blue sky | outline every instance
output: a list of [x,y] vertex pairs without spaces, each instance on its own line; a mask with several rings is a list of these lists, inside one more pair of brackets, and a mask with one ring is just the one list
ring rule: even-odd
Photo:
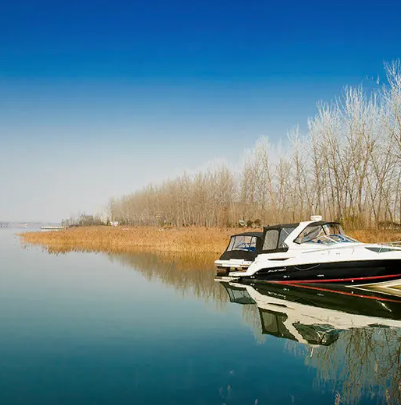
[[267,135],[274,141],[285,140],[287,130],[298,124],[305,130],[307,118],[314,114],[318,100],[329,100],[340,94],[345,85],[371,85],[378,76],[383,77],[383,62],[401,58],[400,2],[394,1],[374,3],[358,1],[349,2],[194,1],[28,1],[0,2],[0,182],[2,189],[0,204],[0,220],[33,220],[56,221],[78,212],[94,212],[106,204],[109,198],[132,192],[150,182],[157,182],[187,170],[194,170],[213,159],[225,159],[233,165],[240,161],[243,150],[253,145],[259,136]]

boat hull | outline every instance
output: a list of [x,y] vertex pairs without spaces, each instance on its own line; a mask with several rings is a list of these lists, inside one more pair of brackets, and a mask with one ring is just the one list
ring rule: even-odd
[[228,275],[230,271],[246,271],[252,263],[252,261],[249,261],[241,259],[233,259],[229,260],[217,260],[214,262],[216,269],[216,275],[219,276],[224,276]]
[[371,284],[400,279],[401,285],[401,259],[394,260],[377,260],[312,263],[301,265],[271,267],[259,270],[254,274],[249,276],[241,277],[241,281],[254,280],[291,284],[298,283],[328,283],[354,285]]

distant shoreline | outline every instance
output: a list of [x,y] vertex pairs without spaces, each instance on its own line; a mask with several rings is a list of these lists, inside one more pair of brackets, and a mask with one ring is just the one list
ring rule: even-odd
[[[166,228],[133,226],[121,226],[117,227],[101,226],[93,226],[91,227],[83,227],[71,228],[63,230],[42,232],[25,232],[19,234],[22,243],[26,245],[34,245],[41,246],[50,252],[63,252],[76,251],[113,253],[114,252],[133,252],[137,251],[164,252],[191,254],[213,253],[217,257],[224,251],[232,234],[247,231],[243,228],[229,228],[229,229],[197,227]],[[358,230],[346,232],[352,237],[362,242],[384,242],[401,240],[401,231],[377,230]]]

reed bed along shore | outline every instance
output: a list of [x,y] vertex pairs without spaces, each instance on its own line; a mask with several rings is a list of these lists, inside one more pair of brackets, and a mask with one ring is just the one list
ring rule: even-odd
[[116,227],[97,226],[91,227],[70,228],[65,230],[45,232],[29,232],[20,234],[22,243],[28,245],[40,245],[50,252],[87,251],[94,252],[105,252],[110,253],[139,251],[172,252],[191,254],[208,253],[218,255],[226,248],[230,235],[236,232],[240,232],[244,230],[194,227],[174,228],[140,227]]
[[[26,245],[39,245],[50,252],[55,253],[65,253],[71,251],[118,253],[140,251],[181,253],[187,255],[205,253],[213,254],[217,258],[227,246],[230,235],[246,231],[242,228],[238,229],[231,228],[229,229],[197,227],[169,228],[145,227],[115,227],[97,226],[95,227],[87,227],[71,228],[61,231],[39,232],[29,232],[20,234],[22,243]],[[401,231],[381,230],[353,230],[345,233],[362,242],[384,242],[401,240]]]
[[373,243],[390,242],[401,241],[401,230],[386,230],[369,229],[365,230],[358,230],[346,231],[345,233],[355,239],[362,242],[367,243]]

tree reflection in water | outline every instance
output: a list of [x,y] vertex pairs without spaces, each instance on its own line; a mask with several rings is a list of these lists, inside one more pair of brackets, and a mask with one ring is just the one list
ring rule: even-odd
[[357,403],[361,397],[378,397],[378,403],[401,404],[401,329],[397,328],[366,327],[357,329],[351,329],[342,331],[338,340],[330,346],[321,346],[313,350],[309,347],[305,351],[305,364],[317,369],[315,384],[316,388],[321,390],[331,388],[340,394],[342,403]]
[[339,339],[330,346],[315,346],[301,345],[292,341],[286,342],[286,350],[297,356],[304,356],[306,366],[314,368],[317,372],[313,387],[319,391],[329,391],[336,392],[339,403],[356,404],[364,397],[374,399],[376,396],[376,403],[393,404],[401,404],[401,329],[394,328],[367,327],[358,329],[352,329],[341,331]]
[[175,253],[160,253],[156,254],[147,252],[139,252],[137,253],[120,253],[108,255],[111,261],[115,261],[125,266],[130,267],[141,272],[146,279],[150,280],[157,279],[181,292],[183,296],[188,293],[207,301],[213,301],[220,307],[229,301],[227,295],[220,285],[214,281],[215,275],[215,270],[213,265],[215,258],[214,254],[206,254],[199,255]]
[[[111,261],[116,261],[121,264],[139,271],[149,280],[157,279],[181,292],[185,297],[185,294],[193,294],[197,297],[206,301],[215,303],[217,308],[222,308],[229,302],[229,298],[226,292],[219,283],[215,281],[215,277],[216,271],[213,264],[215,259],[215,254],[204,254],[200,255],[188,254],[159,253],[155,254],[147,252],[142,252],[138,253],[121,253],[108,255]],[[242,316],[244,323],[252,327],[255,338],[258,342],[265,342],[266,337],[262,332],[262,328],[257,306],[253,305],[244,305],[242,308]]]

